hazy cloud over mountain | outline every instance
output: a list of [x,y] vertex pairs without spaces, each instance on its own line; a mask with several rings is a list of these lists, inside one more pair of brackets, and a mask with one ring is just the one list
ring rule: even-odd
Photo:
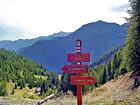
[[[109,8],[114,7],[125,4],[128,4],[128,0],[0,0],[0,21],[1,21],[7,25],[11,26],[22,27],[32,33],[33,33],[34,36],[21,36],[24,38],[29,38],[38,37],[36,33],[45,33],[46,35],[50,35],[54,33],[56,33],[60,31],[68,32],[72,32],[83,25],[84,24],[89,23],[95,21],[102,20],[108,22],[114,22],[119,24],[123,24],[126,20],[122,18],[128,16],[127,12],[114,12]],[[118,9],[122,10],[122,7],[118,7]]]
[[23,38],[23,36],[27,35],[27,32],[25,30],[15,27],[11,26],[7,26],[2,24],[0,26],[0,40],[14,40],[18,38],[19,40],[19,38]]
[[127,12],[127,10],[131,7],[127,4],[123,4],[123,5],[116,6],[111,8],[112,11],[121,12]]

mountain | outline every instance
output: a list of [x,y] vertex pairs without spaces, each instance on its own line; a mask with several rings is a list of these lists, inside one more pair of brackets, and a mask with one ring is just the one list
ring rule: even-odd
[[91,55],[91,62],[93,62],[95,61],[105,54],[115,49],[119,46],[124,45],[125,41],[125,38],[127,34],[127,30],[128,26],[127,24],[119,25],[115,23],[109,23],[101,21],[97,21],[92,23],[86,24],[81,27],[74,32],[69,35],[65,37],[60,37],[54,38],[51,40],[47,40],[39,41],[28,47],[21,49],[20,54],[21,54],[29,59],[36,61],[43,66],[43,67],[49,69],[47,70],[52,70],[58,73],[62,72],[61,71],[61,67],[68,62],[66,57],[67,53],[74,53],[75,51],[75,43],[76,39],[81,39],[83,44],[83,52],[89,52]]
[[[42,36],[37,38],[29,39],[21,39],[14,41],[7,40],[1,41],[0,42],[0,48],[4,48],[9,50],[13,50],[17,52],[22,48],[29,46],[30,46],[38,41],[45,40],[50,40],[57,37],[63,37],[68,35],[71,33],[61,32],[63,31],[59,32],[49,36]],[[0,30],[0,35],[4,35],[2,33],[2,30]],[[5,34],[7,35],[6,32]]]
[[52,34],[52,35],[47,36],[47,39],[51,39],[59,37],[65,37],[71,34],[71,32],[66,32],[60,31],[60,32]]
[[105,54],[94,62],[92,63],[94,64],[90,64],[90,68],[91,66],[92,68],[96,66],[96,67],[101,65],[102,64],[108,65],[109,62],[113,60],[114,56],[119,50],[124,48],[125,46],[126,45],[121,45],[123,46],[120,46],[115,49],[114,49],[111,51]]

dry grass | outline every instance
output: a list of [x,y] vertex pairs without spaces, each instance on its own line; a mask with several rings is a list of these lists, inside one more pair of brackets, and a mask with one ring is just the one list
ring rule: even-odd
[[103,104],[104,105],[139,105],[138,102],[140,102],[140,88],[139,88],[135,90],[136,91],[132,90],[132,87],[134,83],[134,79],[132,78],[130,78],[130,74],[126,74],[125,76],[120,76],[118,79],[110,81],[105,84],[99,88],[96,88],[93,92],[88,95],[87,94],[87,98],[91,101],[88,102],[90,103],[94,105],[94,104],[97,105]]
[[24,98],[20,97],[0,97],[0,105],[36,105],[37,101],[38,100]]
[[[21,98],[19,97],[24,98],[29,98],[40,99],[40,97],[35,94],[35,88],[29,89],[26,85],[26,87],[22,89],[21,90],[18,86],[17,89],[15,89],[13,88],[15,87],[15,83],[13,83],[10,81],[11,82],[7,82],[7,86],[6,87],[8,95],[8,97],[13,97],[18,98],[16,97]],[[11,94],[13,89],[14,89],[14,91],[14,94],[13,95]]]
[[[140,105],[140,88],[133,90],[132,91],[132,87],[134,83],[134,79],[129,77],[131,73],[128,74],[124,75],[125,76],[120,76],[119,78],[108,82],[99,88],[94,89],[92,92],[84,96],[83,97],[83,105]],[[44,104],[45,105],[76,105],[76,97],[65,96],[65,97],[52,100],[49,101]]]

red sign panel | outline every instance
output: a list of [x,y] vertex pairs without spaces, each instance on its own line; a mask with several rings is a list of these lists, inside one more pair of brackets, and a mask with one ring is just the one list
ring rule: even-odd
[[73,70],[63,69],[63,73],[74,74],[83,74],[88,73],[88,70]]
[[63,73],[74,74],[81,74],[88,73],[88,70],[73,70],[63,69]]
[[63,68],[70,70],[88,70],[88,65],[65,65]]
[[68,54],[68,62],[90,62],[90,54],[88,53],[83,54],[79,53],[75,53],[77,54]]
[[88,73],[88,65],[65,65],[62,69],[63,73],[76,74],[81,74]]
[[96,83],[96,79],[92,77],[80,76],[70,76],[70,84],[73,85],[92,85]]

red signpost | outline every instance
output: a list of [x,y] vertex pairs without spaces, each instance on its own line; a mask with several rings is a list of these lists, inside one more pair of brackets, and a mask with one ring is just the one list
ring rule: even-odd
[[68,62],[72,62],[77,64],[69,65],[65,65],[62,69],[63,73],[73,74],[77,74],[75,75],[70,76],[70,84],[73,85],[77,85],[77,105],[82,105],[82,85],[92,85],[96,83],[96,79],[92,77],[85,76],[81,76],[81,74],[87,74],[88,72],[88,65],[82,65],[82,62],[90,62],[90,55],[91,54],[87,53],[82,54],[82,44],[81,40],[77,39],[79,40],[76,40],[76,53],[68,54],[67,56]]

